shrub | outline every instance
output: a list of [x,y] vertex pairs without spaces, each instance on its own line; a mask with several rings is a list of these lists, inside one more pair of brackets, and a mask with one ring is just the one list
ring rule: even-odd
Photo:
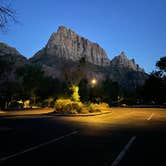
[[91,103],[88,107],[89,108],[89,112],[100,112],[105,109],[108,109],[109,107],[110,106],[106,103],[102,103],[98,104]]
[[100,112],[105,109],[108,109],[109,107],[109,105],[105,103],[97,104],[92,103],[90,104],[84,104],[81,102],[71,101],[73,100],[67,99],[59,99],[57,100],[56,101],[54,107],[55,112],[65,114],[74,114],[81,113],[83,114],[96,112]]
[[88,108],[86,107],[84,107],[82,108],[80,113],[84,114],[88,114],[89,112]]
[[80,113],[83,106],[84,105],[80,102],[76,102],[69,99],[60,99],[56,100],[54,108],[55,110],[55,112],[64,113],[72,113],[70,114]]
[[88,108],[90,113],[96,112],[100,112],[101,111],[98,106],[98,104],[95,104],[93,103],[89,105]]

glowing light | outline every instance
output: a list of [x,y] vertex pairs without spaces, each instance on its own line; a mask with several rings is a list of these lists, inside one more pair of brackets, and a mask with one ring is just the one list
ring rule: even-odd
[[93,84],[91,85],[95,85],[97,83],[96,79],[92,79],[91,83]]

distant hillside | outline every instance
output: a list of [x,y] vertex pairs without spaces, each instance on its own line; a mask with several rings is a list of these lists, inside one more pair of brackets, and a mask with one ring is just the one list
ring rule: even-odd
[[19,68],[23,66],[27,63],[28,63],[28,60],[15,49],[16,48],[11,47],[4,43],[0,42],[0,71],[1,69],[0,74],[0,85],[3,81],[8,80],[15,80],[16,78],[15,71]]

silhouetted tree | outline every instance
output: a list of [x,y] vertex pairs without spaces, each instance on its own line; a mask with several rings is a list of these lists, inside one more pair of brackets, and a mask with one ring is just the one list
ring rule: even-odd
[[158,68],[158,70],[154,71],[150,74],[149,79],[146,80],[145,84],[142,89],[141,93],[142,99],[143,97],[145,101],[148,102],[156,104],[159,104],[166,103],[166,74],[165,76],[166,70],[166,57],[161,57],[159,61],[157,61],[156,65]]
[[25,96],[30,97],[33,101],[34,105],[35,103],[37,98],[37,94],[38,88],[39,88],[41,83],[43,80],[44,75],[44,71],[42,69],[40,65],[32,64],[31,65],[27,65],[22,68],[21,68],[17,71],[18,77],[22,83],[23,88]]
[[159,61],[157,61],[156,65],[162,72],[166,72],[166,56],[162,57],[161,57]]
[[120,90],[118,83],[111,80],[111,79],[108,78],[102,82],[101,91],[102,100],[106,102],[111,103],[113,101],[117,101],[118,99],[119,94]]
[[2,1],[0,4],[0,28],[1,30],[5,28],[7,28],[5,27],[9,24],[8,23],[12,21],[13,22],[17,22],[16,17],[15,11],[11,8],[9,4],[2,4]]
[[90,88],[87,80],[86,79],[82,79],[79,84],[79,89],[80,99],[82,102],[86,102],[90,100]]

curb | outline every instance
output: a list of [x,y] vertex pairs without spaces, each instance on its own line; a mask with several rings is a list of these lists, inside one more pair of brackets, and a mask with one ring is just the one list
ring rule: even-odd
[[[58,113],[50,113],[50,114],[47,114],[47,115],[50,115],[51,114],[51,115],[55,115],[55,116],[68,116],[68,117],[76,117],[76,116],[97,116],[97,115],[109,114],[113,112],[109,111],[108,112],[92,113],[92,114],[89,113],[89,114],[58,114]],[[46,115],[46,114],[45,114]]]
[[13,117],[17,116],[15,117],[24,116],[34,116],[32,115],[36,116],[37,115],[41,116],[44,115],[42,116],[48,115],[49,116],[50,115],[55,116],[59,116],[72,117],[83,116],[81,117],[88,116],[95,116],[100,115],[113,113],[111,111],[107,111],[107,112],[92,113],[86,114],[60,114],[53,112],[48,113],[34,114],[10,114],[6,115],[2,113],[1,115],[0,113],[0,116],[1,118],[6,117]]

